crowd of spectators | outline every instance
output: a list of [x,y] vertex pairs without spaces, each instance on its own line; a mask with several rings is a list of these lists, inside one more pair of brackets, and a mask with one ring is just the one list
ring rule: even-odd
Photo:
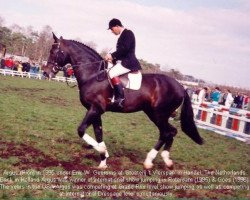
[[16,70],[14,71],[22,72],[39,73],[40,69],[40,67],[37,63],[33,62],[22,62],[18,60],[14,60],[14,57],[8,57],[4,59],[3,57],[1,60],[1,69]]
[[205,102],[209,102],[214,105],[222,105],[228,108],[232,107],[246,110],[249,109],[250,103],[250,97],[244,93],[240,93],[238,92],[234,94],[228,89],[224,89],[222,90],[218,87],[211,89],[207,87],[202,87],[204,88],[189,88],[187,89],[189,94],[192,99],[192,101],[198,104],[204,103]]
[[[12,70],[17,71],[21,73],[23,72],[27,72],[35,74],[39,73],[39,71],[43,68],[38,64],[34,62],[22,62],[19,60],[15,60],[13,56],[11,56],[4,59],[1,59],[1,64],[0,68],[3,69]],[[71,78],[75,78],[73,68],[70,64],[68,64],[64,66],[63,74],[64,72],[64,77]],[[41,64],[44,65],[44,64],[45,63]]]

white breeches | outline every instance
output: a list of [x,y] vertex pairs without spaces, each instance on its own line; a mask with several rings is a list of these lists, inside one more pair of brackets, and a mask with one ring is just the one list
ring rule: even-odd
[[117,63],[117,64],[113,66],[109,69],[108,70],[108,74],[110,78],[111,79],[118,76],[125,74],[131,71],[131,70],[128,69],[122,66],[120,62]]

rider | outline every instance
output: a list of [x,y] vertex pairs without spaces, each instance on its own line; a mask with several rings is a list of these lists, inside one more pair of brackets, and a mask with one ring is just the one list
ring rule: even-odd
[[115,104],[122,108],[123,107],[124,97],[124,93],[122,85],[119,76],[127,73],[131,71],[131,72],[135,72],[136,71],[141,70],[141,68],[140,64],[135,55],[135,45],[136,47],[135,37],[132,31],[125,28],[123,26],[120,20],[115,18],[111,20],[110,19],[108,31],[110,29],[114,35],[120,35],[118,39],[116,47],[116,51],[110,54],[109,52],[105,57],[105,61],[106,60],[113,63],[114,65],[108,72],[108,74],[111,80],[111,82],[114,88],[115,98],[114,104]]

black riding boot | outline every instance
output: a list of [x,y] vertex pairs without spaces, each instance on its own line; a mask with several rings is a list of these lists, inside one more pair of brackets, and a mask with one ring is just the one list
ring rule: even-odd
[[114,85],[114,91],[115,97],[114,104],[121,108],[123,108],[123,103],[125,98],[124,97],[124,93],[123,88],[121,83],[120,83],[116,85]]

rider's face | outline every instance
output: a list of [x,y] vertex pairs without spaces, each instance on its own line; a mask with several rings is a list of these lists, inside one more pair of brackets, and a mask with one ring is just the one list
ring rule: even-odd
[[119,35],[120,33],[120,31],[119,26],[115,26],[111,28],[112,33],[116,35]]

